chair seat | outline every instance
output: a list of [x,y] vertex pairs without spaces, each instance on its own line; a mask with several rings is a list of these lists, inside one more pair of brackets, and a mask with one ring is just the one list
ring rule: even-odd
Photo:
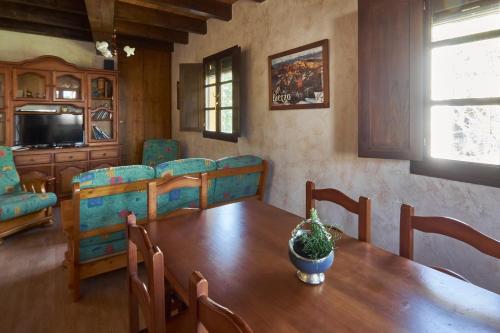
[[39,211],[41,210],[55,205],[57,201],[57,196],[53,193],[43,193],[21,192],[14,192],[0,195],[0,221],[5,221],[22,216]]

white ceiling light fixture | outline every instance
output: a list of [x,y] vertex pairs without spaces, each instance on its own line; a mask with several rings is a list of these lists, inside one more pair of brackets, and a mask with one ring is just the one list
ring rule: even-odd
[[104,41],[96,41],[96,48],[103,56],[107,58],[111,58],[113,57],[112,53],[109,49],[109,45],[108,42]]
[[126,45],[123,49],[127,56],[128,57],[129,57],[133,55],[135,55],[135,48],[133,48],[128,45]]

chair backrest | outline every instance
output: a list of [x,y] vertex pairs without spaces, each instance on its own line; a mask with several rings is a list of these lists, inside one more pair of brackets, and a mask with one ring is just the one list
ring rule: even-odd
[[[130,333],[139,333],[139,309],[141,310],[149,333],[166,333],[165,302],[164,267],[164,258],[163,254],[159,248],[151,243],[146,230],[141,226],[136,225],[136,216],[131,213],[128,217],[128,226],[127,230],[128,238],[128,274],[129,296],[129,307]],[[139,278],[138,269],[138,250],[143,258],[147,274],[147,285]]]
[[4,146],[0,146],[0,195],[7,193],[17,192],[21,190],[20,179],[16,169],[11,148]]
[[175,160],[180,158],[180,146],[178,141],[170,139],[151,139],[145,141],[143,147],[143,155],[142,164],[153,167],[161,163],[170,161]]
[[500,242],[476,230],[469,225],[458,220],[446,217],[432,217],[415,216],[415,208],[409,205],[403,204],[401,208],[400,229],[400,255],[409,259],[413,260],[414,256],[414,243],[413,241],[414,229],[427,233],[432,233],[447,236],[463,242],[490,256],[500,259]]
[[170,193],[173,191],[185,188],[199,188],[199,208],[191,207],[180,207],[175,210],[168,212],[167,216],[179,215],[185,213],[191,212],[207,208],[207,203],[208,177],[206,173],[202,173],[199,178],[186,176],[172,177],[166,177],[154,180],[148,183],[148,217],[151,221],[158,217],[157,211],[158,209],[158,197],[163,194]]
[[[73,220],[72,237],[75,243],[75,260],[85,261],[114,253],[126,251],[126,241],[125,237],[126,227],[126,219],[129,212],[134,212],[139,219],[143,220],[147,219],[147,183],[154,178],[154,168],[140,165],[124,166],[93,170],[81,174],[73,178],[73,191],[72,195],[73,213]],[[105,246],[103,240],[108,240],[109,244]],[[102,246],[94,247],[96,243],[102,244]]]
[[267,161],[257,156],[249,155],[241,155],[243,156],[227,157],[216,161],[217,169],[216,171],[209,172],[209,179],[214,179],[216,183],[213,198],[209,198],[209,205],[223,203],[241,200],[251,197],[255,197],[262,201],[264,197],[265,185],[268,169]]
[[192,320],[197,327],[193,332],[198,331],[198,332],[206,330],[210,333],[249,333],[253,332],[246,322],[240,317],[228,309],[220,305],[208,297],[208,282],[200,272],[196,271],[192,273],[189,284],[189,309]]
[[315,184],[311,181],[306,181],[306,217],[309,218],[311,209],[315,207],[315,200],[332,202],[341,206],[352,213],[358,215],[358,239],[362,241],[371,242],[371,199],[364,197],[360,197],[358,202],[352,199],[339,190],[330,188],[322,189],[315,189]]

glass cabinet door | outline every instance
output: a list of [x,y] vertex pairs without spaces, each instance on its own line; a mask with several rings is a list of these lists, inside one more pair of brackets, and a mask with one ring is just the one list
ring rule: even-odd
[[14,70],[14,78],[15,82],[14,87],[14,96],[16,100],[49,100],[49,75],[47,72],[34,70]]
[[117,136],[116,129],[117,124],[116,121],[115,94],[115,78],[106,76],[90,76],[89,121],[89,127],[88,129],[90,142],[97,142],[116,141]]
[[81,101],[83,96],[82,85],[82,75],[77,73],[54,73],[54,101]]

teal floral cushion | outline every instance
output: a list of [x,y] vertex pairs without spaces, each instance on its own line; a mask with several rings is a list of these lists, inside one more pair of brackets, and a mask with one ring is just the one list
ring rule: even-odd
[[80,246],[80,262],[83,262],[100,257],[112,255],[118,253],[127,251],[127,240],[124,238],[117,240],[110,240],[98,243],[99,244],[92,244],[84,246]]
[[72,183],[79,183],[81,189],[109,185],[133,182],[136,181],[152,179],[155,177],[155,170],[151,167],[140,165],[131,165],[129,166],[123,166],[99,169],[88,171],[76,176],[72,179]]
[[[162,163],[155,168],[157,179],[166,176],[179,176],[188,174],[209,172],[216,169],[216,164],[213,160],[201,158],[188,158]],[[187,188],[185,189],[179,189],[163,194],[158,197],[158,206],[157,210],[159,215],[165,214],[180,208],[193,207],[199,207],[199,189],[193,188]],[[208,186],[208,194],[209,200],[213,195],[215,187],[215,182],[210,179]]]
[[[234,200],[250,196],[256,195],[260,177],[260,173],[254,173],[242,175],[217,178],[215,187],[213,203],[217,203]],[[217,166],[217,170],[232,168],[237,168],[249,166],[259,165],[262,163],[262,159],[256,156],[248,155],[242,155],[244,156],[230,157],[220,159],[216,161]]]
[[13,156],[12,152],[10,147],[0,146],[0,195],[7,193],[17,192],[21,191],[20,183],[20,179],[15,167]]
[[143,151],[143,157],[142,164],[145,165],[155,167],[155,166],[164,162],[172,161],[180,158],[180,147],[179,142],[175,140],[157,139],[152,139],[144,142]]
[[[146,189],[143,191],[131,192],[80,200],[80,231],[86,231],[96,229],[115,224],[126,223],[126,218],[129,212],[134,212],[139,220],[147,217],[147,194]],[[73,183],[79,183],[81,189],[117,184],[154,179],[155,171],[153,168],[141,165],[125,166],[94,170],[83,173],[73,178]],[[87,260],[116,252],[122,251],[125,245],[125,233],[122,231],[103,236],[98,236],[80,240],[80,260]]]
[[23,192],[19,192],[11,193],[0,195],[0,221],[5,221],[39,211],[39,210],[56,205],[57,199],[55,193],[39,193]]

